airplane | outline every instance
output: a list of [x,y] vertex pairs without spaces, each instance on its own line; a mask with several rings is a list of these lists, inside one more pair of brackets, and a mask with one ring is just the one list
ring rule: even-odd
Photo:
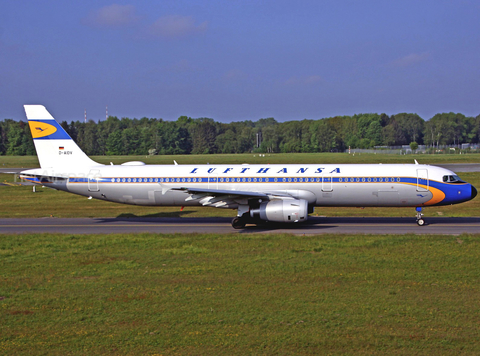
[[257,224],[266,222],[285,223],[300,223],[306,221],[316,207],[414,207],[416,211],[416,221],[419,226],[425,225],[422,212],[423,207],[456,204],[473,199],[478,193],[474,186],[462,180],[453,171],[435,166],[416,164],[209,164],[178,165],[148,165],[139,161],[126,162],[120,165],[103,165],[90,159],[42,105],[24,105],[41,168],[22,171],[19,176],[25,180],[52,188],[96,199],[127,204],[153,206],[205,206],[238,210],[232,221],[232,228],[242,229],[248,224]]

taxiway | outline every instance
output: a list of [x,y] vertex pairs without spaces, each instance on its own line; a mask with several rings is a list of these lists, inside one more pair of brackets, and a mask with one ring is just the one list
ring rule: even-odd
[[182,233],[206,233],[229,234],[262,233],[286,233],[298,235],[309,234],[421,234],[452,235],[480,233],[480,217],[453,218],[437,217],[425,217],[428,225],[420,227],[415,223],[415,218],[367,218],[345,217],[311,217],[306,223],[295,225],[278,224],[250,225],[243,229],[236,230],[231,227],[230,218],[139,218],[56,218],[0,219],[0,233],[11,233],[15,234],[34,233],[96,234],[121,233],[139,233],[144,232],[165,234]]

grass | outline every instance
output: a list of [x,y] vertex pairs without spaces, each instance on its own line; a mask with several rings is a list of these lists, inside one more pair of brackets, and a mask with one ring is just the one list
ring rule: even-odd
[[[401,155],[379,154],[360,154],[334,153],[290,153],[288,154],[266,154],[263,157],[258,154],[229,154],[207,155],[175,155],[153,156],[92,156],[92,159],[103,164],[120,164],[129,161],[143,161],[148,164],[173,164],[174,160],[181,164],[241,164],[243,163],[260,164],[303,163],[308,164],[318,163],[329,164],[337,163],[341,164],[354,163],[362,164],[367,163],[413,163],[415,158],[420,164],[474,163],[480,163],[480,154],[437,154]],[[0,156],[0,168],[11,168],[15,167],[32,168],[39,167],[37,156]]]
[[346,153],[290,153],[286,154],[265,154],[265,156],[257,154],[228,154],[206,155],[189,155],[157,156],[97,156],[92,158],[101,163],[108,164],[112,163],[117,164],[127,161],[141,160],[148,164],[173,164],[173,159],[180,164],[240,164],[244,163],[255,164],[262,164],[303,163],[307,164],[322,163],[340,163],[344,164],[351,163],[414,163],[414,159],[424,164],[445,163],[480,163],[480,154],[470,154],[460,155],[456,154],[430,155],[400,155],[362,154],[350,155]]
[[[444,236],[387,235],[333,235],[309,236],[237,234],[227,235],[200,234],[182,235],[134,234],[110,235],[77,235],[43,234],[6,235],[0,233],[0,354],[57,355],[95,355],[99,354],[132,355],[401,355],[480,355],[478,301],[480,297],[480,235]],[[234,211],[213,208],[145,207],[108,203],[40,187],[34,195],[31,187],[0,186],[0,218],[15,217],[216,216],[234,216]],[[123,157],[93,157],[101,163],[143,160],[147,163],[231,163],[282,163],[291,162],[314,163],[411,163],[415,157],[420,163],[479,163],[480,155],[431,155],[419,156],[320,154],[292,154],[261,157],[250,155]],[[414,216],[413,208],[317,208],[315,214],[331,216]],[[425,216],[480,216],[480,196],[473,201],[453,206],[426,208]],[[36,157],[4,157],[0,158],[0,167],[38,167]],[[480,188],[480,173],[464,173],[460,177]],[[12,182],[14,176],[0,174],[0,182]]]
[[153,234],[117,235],[0,235],[0,354],[63,355],[127,354],[132,355],[317,355],[321,354],[364,355],[480,355],[478,301],[480,297],[480,235],[470,236],[359,235],[351,236],[332,235],[312,236],[268,235],[157,235]]
[[[64,217],[132,217],[136,216],[159,217],[180,217],[184,216],[191,217],[233,217],[237,213],[232,210],[202,207],[187,207],[182,211],[177,207],[150,207],[120,204],[92,199],[46,188],[37,187],[37,193],[32,193],[32,186],[0,186],[0,218]],[[345,216],[368,217],[376,216],[385,217],[389,216],[406,217],[413,217],[415,213],[413,208],[325,208],[317,207],[313,215],[328,216]],[[433,216],[458,217],[473,216],[480,216],[480,195],[468,202],[451,206],[430,207],[424,210],[426,217]],[[460,177],[480,189],[480,173],[462,173]],[[10,182],[14,180],[13,175],[0,174],[0,182]]]

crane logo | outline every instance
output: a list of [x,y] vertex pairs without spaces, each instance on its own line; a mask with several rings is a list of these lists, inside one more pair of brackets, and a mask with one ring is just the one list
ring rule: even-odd
[[29,121],[29,124],[33,139],[34,138],[40,138],[52,135],[53,134],[57,131],[57,128],[53,125],[38,121]]

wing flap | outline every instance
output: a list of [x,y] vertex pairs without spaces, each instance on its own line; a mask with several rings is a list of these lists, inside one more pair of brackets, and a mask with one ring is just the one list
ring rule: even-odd
[[235,208],[241,204],[248,204],[248,200],[253,198],[269,200],[270,198],[269,194],[265,193],[250,191],[226,190],[212,189],[194,188],[183,187],[179,188],[171,188],[171,190],[184,191],[190,195],[184,201],[190,201],[197,200],[204,206],[210,206],[218,208]]
[[216,197],[221,196],[238,196],[256,198],[268,198],[270,194],[260,192],[250,191],[228,190],[211,189],[197,188],[181,187],[179,188],[171,188],[171,190],[179,190],[184,191],[191,194],[192,199],[195,199],[195,196],[212,196]]

